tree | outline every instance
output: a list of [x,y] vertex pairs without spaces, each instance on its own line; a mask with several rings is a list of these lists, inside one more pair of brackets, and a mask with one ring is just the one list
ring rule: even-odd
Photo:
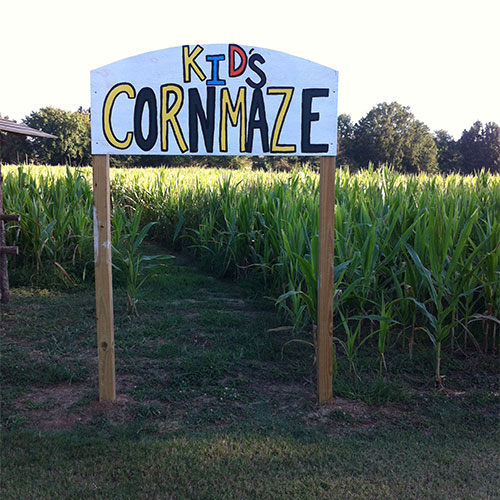
[[457,141],[446,131],[441,129],[434,132],[434,139],[437,149],[439,170],[448,173],[456,171],[460,169],[462,157],[461,156]]
[[352,122],[351,116],[347,114],[340,114],[338,117],[338,136],[337,141],[338,145],[337,150],[337,161],[339,165],[349,165],[352,163],[351,152],[353,144],[354,130],[354,125]]
[[409,108],[394,102],[389,104],[383,103],[377,105],[355,125],[353,134],[352,157],[359,166],[365,166],[370,162],[376,164],[389,164],[398,170],[407,172],[432,171],[437,171],[437,149],[428,127],[414,117]]
[[480,121],[476,121],[468,131],[464,130],[458,144],[460,152],[462,156],[461,169],[464,173],[471,173],[485,168],[496,173],[500,172],[500,128],[495,122],[490,122],[483,126]]
[[[21,161],[25,161],[26,155],[29,149],[29,145],[25,136],[0,131],[0,162],[6,164],[13,163],[17,163]],[[9,116],[4,116],[0,112],[0,118],[8,120]]]
[[25,124],[33,128],[55,135],[57,139],[32,138],[31,142],[31,155],[37,162],[52,164],[88,165],[91,159],[90,150],[90,118],[89,111],[80,107],[78,111],[72,112],[50,107],[45,107],[36,112],[33,112],[23,120]]

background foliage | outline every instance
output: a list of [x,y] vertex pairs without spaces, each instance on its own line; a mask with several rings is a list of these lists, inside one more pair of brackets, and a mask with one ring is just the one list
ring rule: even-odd
[[28,116],[22,121],[28,126],[55,135],[57,139],[18,136],[11,134],[4,136],[1,142],[0,161],[5,162],[25,162],[27,158],[33,163],[50,164],[89,165],[91,160],[90,149],[90,116],[89,111],[82,108],[75,112],[65,111],[61,109],[50,107],[44,107]]
[[[355,124],[348,114],[340,114],[338,121],[339,132],[338,151],[339,165],[347,165],[352,169],[367,168],[371,163],[376,167],[382,164],[388,164],[398,171],[407,173],[428,172],[457,172],[468,173],[477,172],[483,168],[492,172],[500,173],[500,127],[494,122],[483,124],[477,120],[457,141],[445,130],[439,130],[432,133],[426,125],[415,117],[409,108],[396,102],[378,104]],[[71,112],[49,107],[45,107],[31,114],[23,120],[28,126],[43,130],[57,136],[58,140],[26,138],[0,132],[0,163],[24,163],[84,165],[90,164],[90,131],[89,110],[80,109],[75,112]],[[293,157],[254,157],[250,158],[219,156],[200,157],[182,156],[117,156],[111,157],[111,164],[116,167],[151,166],[185,167],[190,166],[236,169],[247,167],[269,170],[289,170],[306,162],[315,165],[318,159]]]

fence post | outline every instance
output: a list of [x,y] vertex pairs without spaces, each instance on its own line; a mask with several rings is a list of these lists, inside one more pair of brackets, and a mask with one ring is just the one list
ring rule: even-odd
[[19,222],[21,218],[17,215],[8,215],[3,213],[3,196],[2,187],[3,179],[0,164],[0,303],[7,307],[8,307],[10,301],[10,297],[8,273],[8,264],[7,255],[18,255],[18,246],[6,246],[6,222],[10,221]]

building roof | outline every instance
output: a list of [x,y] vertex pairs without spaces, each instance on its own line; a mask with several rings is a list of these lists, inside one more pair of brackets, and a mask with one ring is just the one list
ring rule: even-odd
[[8,132],[21,135],[41,137],[50,138],[58,138],[55,136],[36,129],[31,128],[26,125],[18,123],[8,120],[0,118],[0,131]]

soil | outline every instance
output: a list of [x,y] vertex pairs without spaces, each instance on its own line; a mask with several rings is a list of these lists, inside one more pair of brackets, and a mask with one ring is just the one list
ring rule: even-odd
[[111,423],[120,424],[132,419],[134,414],[135,406],[131,397],[125,394],[118,394],[115,403],[101,402],[94,398],[96,391],[87,384],[62,384],[45,388],[40,388],[22,396],[16,400],[16,407],[20,416],[26,419],[29,427],[44,430],[58,431],[71,429],[79,424],[88,424],[104,417]]

